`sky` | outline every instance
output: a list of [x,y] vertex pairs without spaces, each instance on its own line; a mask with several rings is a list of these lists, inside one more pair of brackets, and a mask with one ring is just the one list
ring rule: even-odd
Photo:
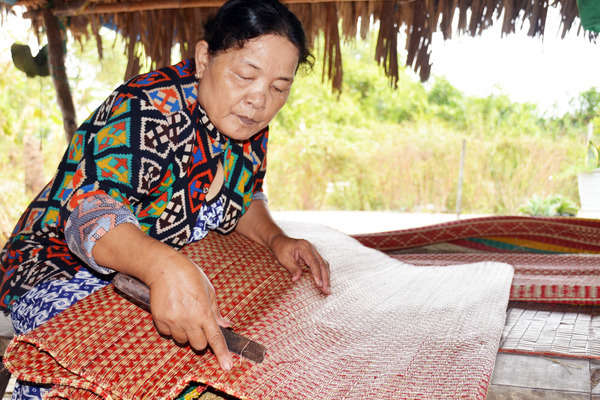
[[502,37],[500,30],[501,21],[478,37],[456,36],[445,42],[439,32],[433,37],[431,60],[433,64],[431,70],[432,76],[443,76],[454,86],[468,95],[484,96],[503,93],[508,95],[514,102],[529,102],[537,104],[541,111],[561,115],[568,110],[568,101],[594,86],[600,91],[600,37],[595,44],[582,34],[577,35],[578,19],[564,40],[560,38],[560,18],[555,7],[550,7],[547,20],[544,39],[527,37],[528,23],[524,23],[524,31]]

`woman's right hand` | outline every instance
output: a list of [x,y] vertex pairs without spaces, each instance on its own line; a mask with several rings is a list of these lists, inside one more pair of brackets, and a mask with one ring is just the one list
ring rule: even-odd
[[230,370],[233,365],[233,360],[219,326],[228,327],[232,324],[221,316],[213,287],[206,275],[194,262],[169,246],[144,234],[138,227],[130,223],[123,223],[106,232],[96,243],[93,248],[93,258],[100,265],[136,277],[150,287],[151,312],[157,329],[160,333],[171,337],[178,343],[189,343],[195,350],[203,350],[209,345],[223,370]]
[[163,260],[158,261],[159,265],[155,267],[159,273],[148,277],[152,315],[157,329],[161,334],[172,337],[179,344],[188,343],[195,349],[202,350],[209,345],[224,370],[230,370],[234,364],[219,326],[229,327],[233,324],[221,316],[217,302],[214,288],[208,278],[198,266],[188,258],[177,252],[172,252]]

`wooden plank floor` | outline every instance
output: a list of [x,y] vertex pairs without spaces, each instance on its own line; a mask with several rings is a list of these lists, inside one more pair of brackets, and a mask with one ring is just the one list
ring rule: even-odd
[[600,371],[600,364],[597,360],[525,355],[501,353],[497,357],[495,367],[488,393],[487,400],[543,399],[550,400],[600,400],[600,385],[598,385],[598,378]]
[[502,352],[498,354],[488,394],[489,400],[536,399],[561,400],[572,399],[600,400],[600,350],[600,307],[510,302],[507,312],[507,317],[500,347],[506,351],[529,351],[543,354],[562,353],[578,357],[560,357],[545,355],[530,355]]

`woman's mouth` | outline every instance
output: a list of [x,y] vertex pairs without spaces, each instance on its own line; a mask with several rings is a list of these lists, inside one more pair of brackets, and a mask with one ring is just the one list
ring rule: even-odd
[[243,124],[248,125],[253,125],[257,123],[257,121],[251,118],[244,116],[238,115],[238,117]]

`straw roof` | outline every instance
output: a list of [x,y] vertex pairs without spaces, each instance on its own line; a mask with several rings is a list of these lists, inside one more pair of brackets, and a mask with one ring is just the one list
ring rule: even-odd
[[[377,44],[375,57],[395,85],[398,78],[398,40],[404,37],[407,54],[406,65],[416,71],[424,82],[429,78],[431,65],[430,60],[432,34],[439,30],[447,40],[454,34],[478,35],[493,24],[501,24],[503,36],[528,27],[527,33],[531,36],[543,36],[548,7],[556,7],[560,13],[562,37],[573,28],[583,32],[580,27],[576,0],[411,0],[379,1],[283,0],[301,20],[312,44],[320,32],[324,33],[326,73],[331,80],[334,88],[342,88],[341,40],[358,36],[365,37],[368,31],[377,27]],[[190,56],[199,35],[200,24],[222,4],[224,0],[159,0],[137,1],[115,0],[16,0],[3,0],[2,7],[10,9],[9,3],[25,6],[28,10],[25,16],[32,19],[36,30],[43,26],[42,9],[48,8],[76,38],[90,31],[100,40],[99,27],[109,23],[122,33],[128,44],[127,53],[129,60],[126,77],[136,75],[140,69],[140,54],[147,54],[151,59],[154,67],[169,65],[172,45],[179,43],[184,57]],[[591,38],[595,38],[595,34],[585,33]]]

